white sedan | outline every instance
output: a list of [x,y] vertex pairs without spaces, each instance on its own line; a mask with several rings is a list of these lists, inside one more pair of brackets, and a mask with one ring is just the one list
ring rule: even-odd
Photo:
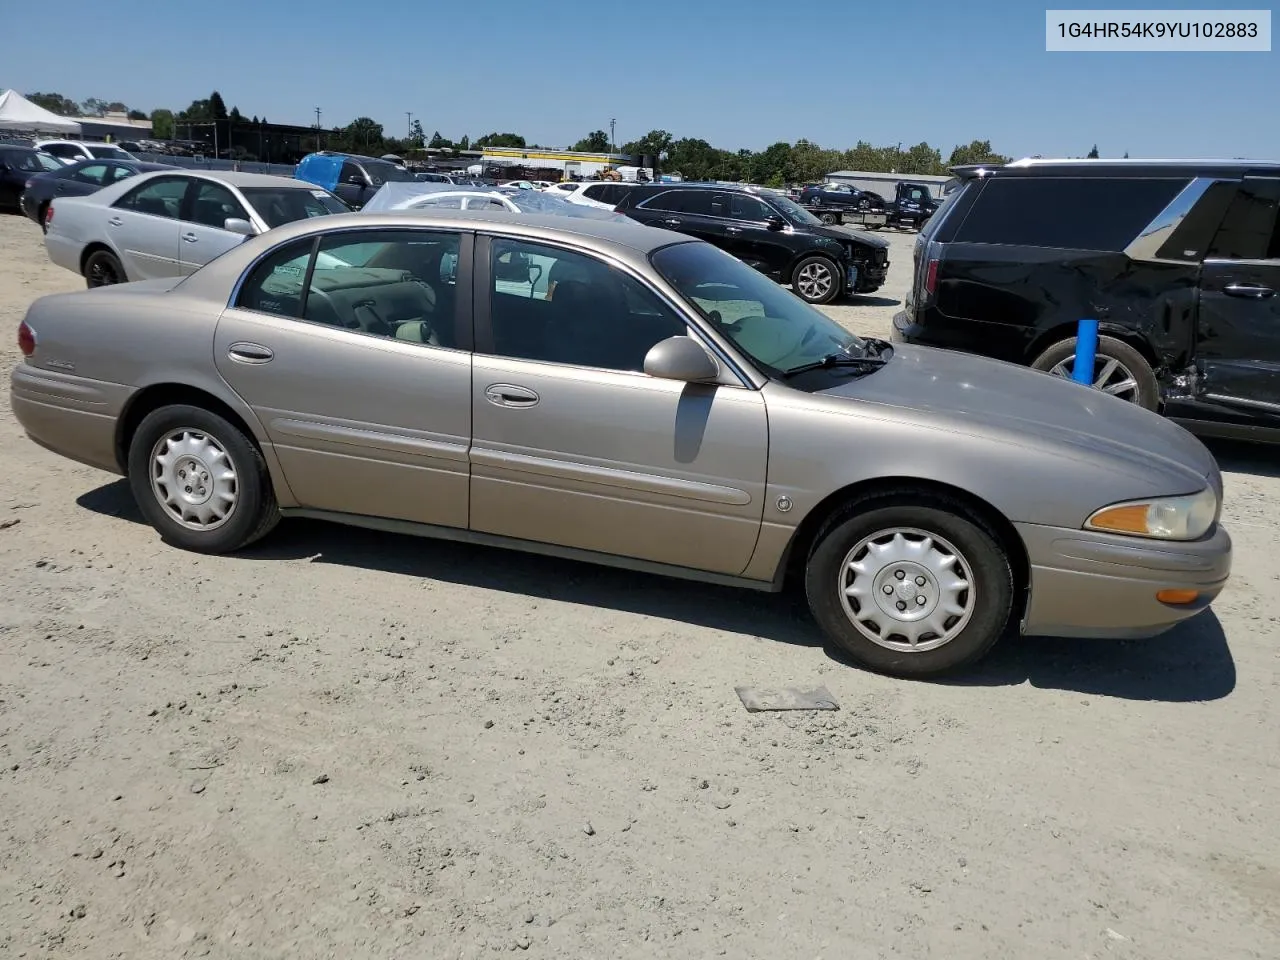
[[52,263],[85,276],[89,288],[122,282],[185,276],[254,235],[286,223],[350,210],[341,200],[319,187],[296,179],[235,172],[165,171],[128,178],[85,197],[57,198],[46,211],[45,246]]

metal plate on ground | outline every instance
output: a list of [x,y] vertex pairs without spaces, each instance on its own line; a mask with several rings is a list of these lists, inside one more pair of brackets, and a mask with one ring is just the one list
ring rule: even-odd
[[735,690],[747,712],[811,710],[839,710],[839,704],[824,686],[810,688],[802,687],[757,687],[737,686]]

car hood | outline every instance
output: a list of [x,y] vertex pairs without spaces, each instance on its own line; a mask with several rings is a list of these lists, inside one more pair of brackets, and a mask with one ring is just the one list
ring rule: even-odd
[[825,225],[818,226],[810,226],[806,229],[816,235],[844,241],[851,239],[863,245],[878,249],[884,249],[889,247],[889,241],[883,237],[866,232],[854,230],[846,226],[830,225]]
[[937,427],[1028,445],[1037,445],[1054,453],[1118,470],[1138,479],[1151,480],[1153,471],[1163,474],[1172,495],[1196,492],[1217,473],[1216,461],[1206,447],[1184,428],[1137,405],[1029,368],[952,351],[894,343],[892,359],[872,374],[842,381],[817,393],[828,396],[843,396],[917,412]]

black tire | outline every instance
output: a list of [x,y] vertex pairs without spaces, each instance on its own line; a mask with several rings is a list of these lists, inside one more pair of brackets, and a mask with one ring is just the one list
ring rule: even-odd
[[97,250],[85,260],[83,273],[88,287],[94,288],[128,281],[121,262],[110,251],[104,250]]
[[835,225],[838,221],[837,214],[824,212],[819,215],[819,218],[822,223],[829,225]]
[[40,205],[37,212],[38,216],[38,223],[43,233],[47,234],[47,227],[46,218],[49,205],[48,200]]
[[[128,478],[133,495],[142,514],[167,543],[196,552],[214,554],[233,552],[265,536],[280,520],[280,512],[266,464],[258,448],[240,429],[219,415],[200,407],[179,404],[159,408],[146,416],[135,431],[128,452]],[[234,474],[234,505],[215,528],[196,530],[179,522],[161,502],[154,488],[152,452],[164,437],[184,430],[210,439],[225,453]]]
[[[805,588],[811,611],[826,635],[856,662],[873,671],[904,678],[922,678],[952,672],[979,661],[1007,631],[1013,610],[1014,582],[1009,560],[994,532],[961,503],[946,497],[904,490],[859,501],[831,519],[819,533],[805,567]],[[921,532],[949,544],[969,567],[971,588],[963,593],[968,620],[953,616],[944,620],[944,629],[962,628],[952,637],[935,648],[925,650],[893,649],[869,638],[845,610],[846,558],[866,537],[900,528]],[[935,634],[920,638],[925,645],[941,638]],[[888,643],[902,644],[906,641],[889,634]]]
[[[1096,350],[1095,375],[1105,372],[1108,361],[1115,360],[1118,365],[1117,372],[1110,376],[1107,385],[1113,388],[1131,379],[1135,387],[1122,392],[1108,390],[1149,410],[1157,410],[1160,399],[1159,385],[1152,367],[1138,350],[1118,339],[1104,335],[1099,337]],[[1032,368],[1045,372],[1055,372],[1055,368],[1067,367],[1057,371],[1057,375],[1070,376],[1078,338],[1072,337],[1049,346],[1032,364]],[[1122,376],[1122,370],[1127,370],[1132,377]]]
[[[803,300],[809,303],[819,305],[829,304],[839,296],[842,290],[843,278],[841,269],[835,262],[824,256],[815,255],[804,258],[798,262],[793,270],[791,278],[793,291]],[[826,280],[820,279],[825,276]]]

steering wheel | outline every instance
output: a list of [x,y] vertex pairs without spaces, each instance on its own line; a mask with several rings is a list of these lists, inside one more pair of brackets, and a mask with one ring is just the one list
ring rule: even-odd
[[750,315],[738,319],[729,325],[731,339],[740,347],[760,362],[772,367],[780,366],[780,361],[797,351],[802,344],[803,334],[793,330],[791,326],[783,321],[758,315]]

